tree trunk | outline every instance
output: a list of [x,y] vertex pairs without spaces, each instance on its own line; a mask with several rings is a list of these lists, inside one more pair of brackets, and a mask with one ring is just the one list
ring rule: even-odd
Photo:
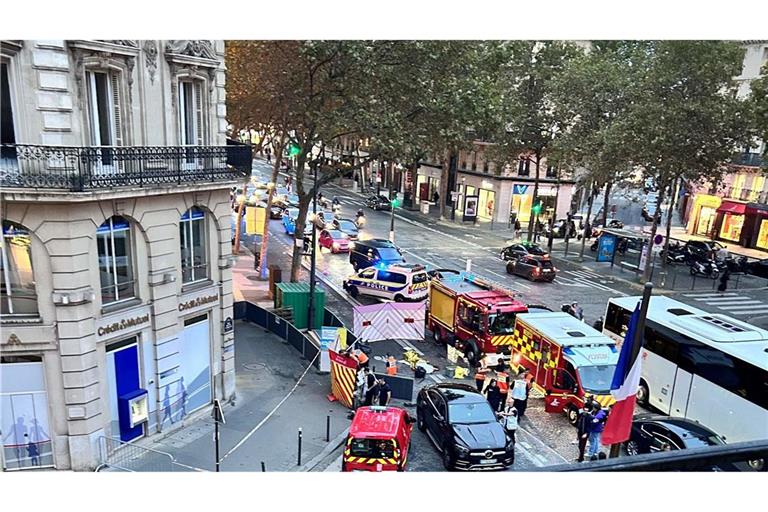
[[[590,221],[595,195],[593,192],[593,182],[589,181],[589,186],[587,190],[588,198],[588,207],[585,225],[585,227],[589,227],[590,231],[592,228],[592,222]],[[583,261],[586,241],[587,240],[586,231],[582,234],[581,246],[579,256],[580,261]]]
[[665,198],[665,194],[668,187],[668,183],[665,183],[659,187],[659,194],[657,202],[657,210],[653,217],[653,221],[647,250],[648,250],[641,280],[642,283],[647,282],[650,278],[652,258],[651,257],[650,247],[656,235],[660,217],[660,208]]
[[605,186],[603,205],[602,224],[604,228],[607,227],[608,217],[608,211],[609,205],[610,193],[612,186],[612,182],[608,181]]
[[[531,215],[533,215],[533,207],[537,204],[540,176],[540,170],[541,152],[537,151],[535,154],[536,161],[535,162],[535,168],[536,170],[535,177],[533,194],[531,206]],[[527,242],[532,242],[533,234],[535,228],[536,222],[538,219],[538,213],[534,216],[531,216],[529,221],[527,237]]]
[[[263,231],[259,262],[258,275],[263,277],[267,264],[267,252],[269,236],[269,228],[270,214],[274,193],[279,175],[280,165],[280,159],[275,157],[271,177],[271,181],[274,185],[269,191]],[[285,136],[281,136],[275,149],[276,153],[281,155],[284,149]]]
[[667,216],[666,223],[666,233],[663,251],[662,265],[665,269],[667,265],[667,257],[670,239],[671,227],[674,206],[679,192],[679,188],[681,179],[679,178],[673,182]]
[[[298,282],[299,274],[301,267],[301,261],[303,248],[304,228],[306,224],[308,209],[310,203],[314,197],[316,176],[314,176],[312,187],[308,192],[303,189],[303,181],[297,180],[297,188],[296,192],[299,196],[299,210],[296,222],[296,227],[294,235],[294,244],[292,256],[290,277],[291,282]],[[303,150],[297,158],[296,172],[303,175],[306,158],[305,152]]]
[[450,164],[452,153],[446,150],[442,167],[441,174],[440,190],[439,194],[440,196],[438,200],[439,206],[440,220],[445,220],[445,212],[446,196],[449,194],[448,189],[448,184],[450,173]]

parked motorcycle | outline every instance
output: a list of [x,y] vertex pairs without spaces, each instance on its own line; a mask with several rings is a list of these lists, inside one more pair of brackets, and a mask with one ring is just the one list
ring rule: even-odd
[[691,260],[689,263],[690,275],[695,276],[699,275],[702,276],[709,277],[714,280],[719,278],[721,271],[715,262],[708,260]]
[[672,264],[686,263],[687,255],[683,247],[679,243],[675,242],[676,243],[668,245],[668,249],[665,253],[666,262]]

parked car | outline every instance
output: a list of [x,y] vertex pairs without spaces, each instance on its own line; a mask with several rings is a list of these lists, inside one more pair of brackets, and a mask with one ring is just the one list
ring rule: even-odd
[[[631,456],[644,453],[654,453],[664,451],[671,451],[708,446],[725,445],[724,439],[713,431],[699,423],[688,419],[648,413],[643,413],[634,416],[629,439],[624,445],[626,453]],[[716,471],[745,471],[758,468],[746,463],[721,463],[711,468]]]
[[688,240],[683,247],[683,252],[685,253],[687,261],[696,260],[707,259],[708,256],[713,250],[716,251],[724,247],[724,245],[718,242],[710,240],[703,241],[697,240]]
[[351,250],[349,260],[355,271],[372,266],[377,266],[383,268],[389,265],[405,263],[405,259],[397,246],[390,241],[385,239],[372,239],[364,241],[358,241]]
[[554,281],[558,270],[553,266],[551,260],[532,256],[525,256],[519,259],[507,262],[506,270],[508,274],[516,275],[527,278],[532,281],[543,281],[550,282]]
[[506,435],[505,431],[485,397],[474,388],[464,384],[443,383],[422,388],[417,397],[417,427],[426,434],[442,456],[444,467],[448,470],[489,470],[504,469],[514,463],[514,442]]
[[507,261],[516,260],[522,257],[530,255],[541,257],[549,257],[549,254],[537,244],[529,242],[519,242],[506,247],[501,250],[499,255],[501,259]]
[[746,272],[749,274],[768,279],[768,258],[746,264]]
[[350,240],[354,241],[358,240],[359,234],[359,230],[355,222],[349,219],[342,218],[340,219],[334,218],[331,222],[332,228],[343,232],[348,236]]
[[391,205],[390,201],[386,197],[379,195],[372,195],[364,200],[365,206],[374,210],[380,210],[391,211]]
[[320,233],[318,240],[320,247],[329,249],[332,253],[347,252],[354,246],[354,243],[350,241],[348,236],[344,233],[342,231],[336,230],[323,229]]

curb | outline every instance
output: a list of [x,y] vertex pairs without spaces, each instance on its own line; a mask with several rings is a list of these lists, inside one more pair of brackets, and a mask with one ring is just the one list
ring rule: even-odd
[[337,436],[331,440],[321,452],[305,464],[293,470],[293,472],[310,472],[319,465],[334,451],[340,447],[344,442],[349,432],[349,426]]

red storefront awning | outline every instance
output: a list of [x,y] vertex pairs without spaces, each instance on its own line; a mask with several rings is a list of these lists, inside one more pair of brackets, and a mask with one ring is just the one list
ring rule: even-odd
[[744,215],[746,208],[746,204],[742,203],[725,200],[723,200],[720,206],[716,211],[719,213],[728,213],[736,215]]

